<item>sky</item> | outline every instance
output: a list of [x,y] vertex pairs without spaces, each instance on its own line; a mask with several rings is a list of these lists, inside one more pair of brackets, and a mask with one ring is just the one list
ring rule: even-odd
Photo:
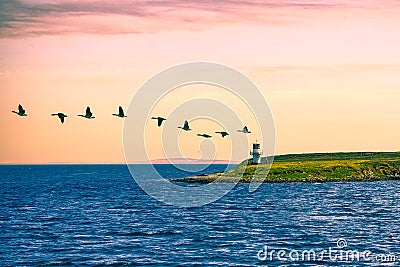
[[[319,0],[247,1],[225,0],[150,1],[112,0],[0,0],[0,163],[124,163],[123,140],[123,119],[112,116],[121,104],[127,110],[133,96],[145,81],[165,68],[186,62],[199,61],[217,62],[235,68],[251,79],[260,89],[268,103],[274,117],[276,137],[276,154],[343,151],[398,151],[400,126],[400,52],[400,2],[395,0],[331,1]],[[256,131],[249,137],[249,144],[257,139],[257,123],[239,99],[211,86],[187,86],[174,91],[158,102],[152,115],[166,115],[183,102],[196,97],[215,97],[233,109],[243,121],[228,130],[233,133],[245,124]],[[231,159],[231,140],[214,137],[207,142],[193,134],[199,132],[211,132],[219,126],[214,121],[192,121],[197,130],[189,135],[177,131],[182,156],[190,158],[213,158],[223,160]],[[146,130],[146,144],[150,160],[166,157],[161,140],[162,129],[148,123]],[[84,112],[87,105],[91,107],[96,119],[88,120],[75,116]],[[28,117],[20,117],[10,112],[17,109],[19,103],[27,110]],[[63,112],[69,116],[63,125],[50,113]],[[232,158],[238,162],[244,158]]]

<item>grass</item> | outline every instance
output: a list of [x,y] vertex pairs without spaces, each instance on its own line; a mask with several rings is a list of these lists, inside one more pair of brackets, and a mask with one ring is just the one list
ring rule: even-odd
[[268,164],[250,165],[251,160],[246,160],[239,164],[237,168],[224,173],[217,173],[205,176],[191,177],[175,180],[176,181],[203,183],[208,183],[217,179],[221,182],[229,182],[238,181],[244,183],[249,183],[250,181],[269,182],[323,182],[346,181],[369,181],[393,179],[400,179],[400,152],[343,152],[341,153],[321,153],[280,155],[275,157],[273,164]]

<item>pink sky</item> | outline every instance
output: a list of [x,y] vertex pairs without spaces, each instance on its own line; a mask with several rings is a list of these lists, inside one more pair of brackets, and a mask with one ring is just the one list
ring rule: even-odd
[[[218,62],[239,69],[257,84],[270,104],[276,123],[277,154],[308,152],[378,150],[399,150],[400,73],[400,3],[396,1],[203,1],[133,1],[85,0],[45,1],[33,0],[17,1],[5,0],[0,2],[0,83],[2,95],[0,99],[0,163],[91,162],[123,162],[122,139],[123,121],[110,115],[117,111],[119,105],[126,107],[141,84],[152,75],[169,66],[196,60]],[[199,138],[182,139],[183,155],[192,158],[199,157]],[[89,121],[77,117],[89,104],[97,118]],[[154,159],[164,156],[157,142],[148,146]],[[217,159],[228,159],[230,147],[216,144],[220,150],[217,154]],[[49,114],[60,111],[69,115],[64,126]],[[19,103],[24,104],[28,117],[19,117],[9,111],[16,109]],[[194,93],[189,89],[180,92],[179,99],[190,99]],[[168,112],[175,104],[167,102],[158,109]],[[255,125],[250,119],[246,122],[254,129]]]

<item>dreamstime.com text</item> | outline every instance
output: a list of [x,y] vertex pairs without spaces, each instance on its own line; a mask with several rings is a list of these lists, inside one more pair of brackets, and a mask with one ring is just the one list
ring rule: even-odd
[[322,249],[292,250],[281,248],[273,248],[266,245],[257,253],[257,257],[260,261],[269,262],[274,262],[278,261],[287,262],[363,262],[395,263],[400,259],[393,253],[380,254],[367,250],[360,251],[355,249],[349,249],[346,239],[338,239],[335,247],[330,247],[327,249]]

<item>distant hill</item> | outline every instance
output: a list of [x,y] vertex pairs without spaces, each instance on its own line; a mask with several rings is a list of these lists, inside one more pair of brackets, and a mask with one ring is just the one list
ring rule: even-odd
[[343,160],[350,159],[354,160],[359,159],[370,159],[368,160],[377,159],[396,159],[400,158],[400,152],[335,152],[331,153],[312,153],[294,154],[278,155],[274,157],[274,161],[309,161],[332,160]]
[[240,163],[236,161],[234,161],[229,162],[229,160],[211,160],[213,159],[207,160],[202,159],[186,158],[171,158],[169,159],[158,159],[147,161],[138,161],[130,163],[131,164],[235,164],[235,165]]

